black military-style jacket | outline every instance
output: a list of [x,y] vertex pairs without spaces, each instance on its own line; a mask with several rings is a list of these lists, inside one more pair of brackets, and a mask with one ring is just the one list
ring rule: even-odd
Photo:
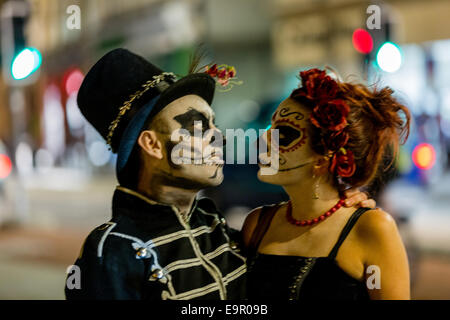
[[117,187],[113,199],[113,216],[110,221],[93,230],[86,239],[75,265],[79,267],[81,280],[81,289],[65,287],[66,299],[152,299],[175,300],[198,299],[245,299],[245,276],[246,270],[245,259],[239,252],[239,237],[238,232],[228,227],[225,220],[217,210],[212,200],[206,198],[195,200],[191,210],[189,223],[185,222],[175,207],[157,203],[136,192],[126,188]]

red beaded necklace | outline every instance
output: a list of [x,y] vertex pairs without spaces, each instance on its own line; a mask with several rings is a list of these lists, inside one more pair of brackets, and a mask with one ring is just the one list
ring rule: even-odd
[[344,204],[345,200],[345,198],[341,198],[336,205],[326,212],[320,216],[316,218],[308,220],[298,220],[292,217],[292,205],[290,200],[288,203],[288,205],[286,213],[287,220],[292,224],[298,226],[308,226],[316,224],[324,220],[330,216],[335,212]]

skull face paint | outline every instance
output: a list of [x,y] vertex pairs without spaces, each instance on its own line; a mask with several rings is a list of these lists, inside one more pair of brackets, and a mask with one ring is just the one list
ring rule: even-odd
[[[159,112],[153,121],[158,138],[164,147],[163,152],[163,159],[158,165],[158,172],[165,184],[171,184],[171,180],[176,187],[194,188],[201,188],[218,185],[223,181],[222,164],[222,145],[217,145],[223,140],[216,138],[221,136],[221,132],[214,124],[214,112],[205,100],[195,95],[187,95],[172,102]],[[177,148],[181,148],[184,152],[179,159],[184,161],[175,162],[172,154],[177,153]],[[204,152],[213,144],[213,152]]]
[[302,128],[298,123],[287,118],[283,119],[280,119],[275,122],[272,127],[279,130],[279,147],[280,153],[292,152],[293,151],[305,144],[307,136],[306,135],[306,128]]
[[[309,125],[309,115],[310,111],[299,103],[291,99],[286,99],[280,105],[272,116],[272,123],[267,136],[269,141],[270,130],[277,129],[279,133],[279,168],[277,174],[270,176],[266,176],[262,175],[258,172],[259,179],[265,182],[282,185],[292,183],[298,180],[304,169],[299,169],[310,165],[311,167],[318,155],[312,149],[309,144],[307,129]],[[267,155],[262,154],[259,159],[266,161]]]
[[210,125],[210,119],[203,113],[191,107],[189,107],[187,112],[181,114],[174,117],[174,120],[180,124],[182,129],[188,130],[192,137],[194,133],[195,126],[200,126],[202,133],[211,128]]

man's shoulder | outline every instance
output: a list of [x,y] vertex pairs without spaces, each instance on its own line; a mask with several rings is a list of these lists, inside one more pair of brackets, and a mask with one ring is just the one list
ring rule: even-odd
[[137,250],[145,244],[145,240],[141,239],[128,225],[124,225],[121,221],[114,221],[112,220],[101,225],[93,229],[89,234],[86,239],[80,254],[80,259],[85,253],[88,254],[92,257],[94,256],[98,258],[102,259],[107,255],[111,256],[111,253],[122,254],[126,251]]
[[117,223],[112,221],[110,221],[98,226],[91,231],[86,238],[81,249],[80,253],[79,258],[86,257],[87,255],[92,256],[101,257],[102,248],[106,239],[111,232],[116,227]]
[[205,197],[200,197],[197,201],[197,207],[209,213],[220,213],[215,203],[211,198]]

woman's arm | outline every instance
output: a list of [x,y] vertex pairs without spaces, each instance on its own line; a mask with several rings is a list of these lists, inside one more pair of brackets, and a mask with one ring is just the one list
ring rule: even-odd
[[357,224],[357,231],[364,250],[365,279],[368,291],[371,299],[394,300],[405,300],[410,299],[410,288],[409,269],[406,251],[394,220],[389,214],[380,209],[375,209],[367,212],[361,216]]

